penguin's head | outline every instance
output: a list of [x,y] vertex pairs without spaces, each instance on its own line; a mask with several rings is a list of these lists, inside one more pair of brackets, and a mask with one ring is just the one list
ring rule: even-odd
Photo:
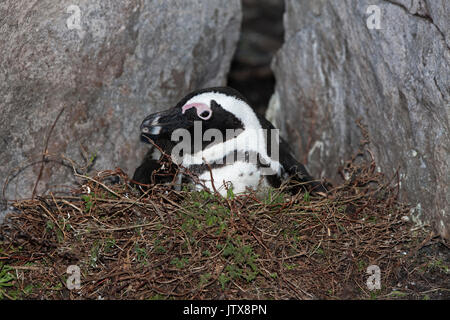
[[[174,136],[177,130],[182,130],[196,139],[202,139],[201,144],[196,144],[203,148],[212,143],[201,138],[207,136],[209,130],[211,129],[220,131],[224,139],[228,138],[232,129],[237,135],[244,130],[250,128],[260,129],[260,124],[256,115],[244,97],[237,91],[231,88],[225,87],[215,87],[195,91],[184,97],[176,106],[164,111],[158,112],[150,115],[145,118],[140,126],[141,134],[141,140],[149,144],[149,138],[161,146],[168,153],[174,145]],[[192,141],[193,146],[195,141]]]

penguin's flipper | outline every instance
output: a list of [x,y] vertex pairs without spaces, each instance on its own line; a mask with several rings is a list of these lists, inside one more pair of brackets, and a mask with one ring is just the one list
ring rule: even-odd
[[293,184],[291,192],[296,193],[302,189],[312,193],[322,193],[326,194],[328,191],[326,185],[320,181],[315,179],[311,176],[309,174],[306,169],[302,164],[298,163],[298,164],[291,167],[287,170],[288,174],[290,178],[290,182]]
[[[279,161],[284,171],[282,174],[281,180],[290,179],[293,184],[297,183],[290,189],[292,193],[298,193],[301,189],[316,193],[327,193],[327,187],[321,182],[313,178],[308,172],[304,166],[296,160],[288,143],[283,138],[279,136],[279,153],[278,151]],[[257,116],[263,128],[268,129],[268,137],[266,143],[267,150],[269,154],[272,154],[271,145],[271,129],[276,129],[271,122],[261,115],[257,114]]]
[[161,166],[158,160],[153,159],[147,155],[144,159],[142,163],[135,171],[132,180],[132,184],[137,187],[142,184],[147,185],[152,184],[152,176],[153,172],[159,170]]
[[156,152],[154,148],[151,148],[147,153],[142,162],[140,166],[135,170],[131,183],[132,186],[142,191],[149,189],[144,185],[157,184],[167,184],[173,182],[176,174],[173,170],[169,170],[165,164],[163,158],[160,153]]
[[308,172],[304,165],[298,162],[293,156],[288,144],[280,136],[280,162],[284,169],[286,174],[289,178],[291,182],[294,182],[291,191],[293,193],[298,193],[302,189],[314,193],[322,193],[326,194],[328,190],[325,184],[324,184],[319,180],[314,179]]

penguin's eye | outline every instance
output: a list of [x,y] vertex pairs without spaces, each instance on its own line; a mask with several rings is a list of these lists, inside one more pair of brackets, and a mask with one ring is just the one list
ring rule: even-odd
[[192,103],[190,104],[184,105],[182,108],[182,114],[183,114],[188,110],[192,108],[195,108],[196,110],[197,116],[203,120],[207,120],[212,116],[212,112],[211,108],[207,105],[203,103]]
[[204,111],[200,114],[198,115],[201,119],[206,120],[210,118],[211,112],[206,110]]

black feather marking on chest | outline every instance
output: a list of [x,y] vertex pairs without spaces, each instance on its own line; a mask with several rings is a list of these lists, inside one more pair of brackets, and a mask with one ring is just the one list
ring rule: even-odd
[[235,164],[233,163],[238,162],[254,163],[257,169],[264,167],[270,167],[270,165],[263,161],[261,156],[258,152],[254,151],[242,151],[234,150],[226,155],[222,158],[211,163],[206,163],[189,165],[188,169],[193,173],[200,174],[204,172],[209,170],[209,168],[213,169],[225,167],[225,166]]

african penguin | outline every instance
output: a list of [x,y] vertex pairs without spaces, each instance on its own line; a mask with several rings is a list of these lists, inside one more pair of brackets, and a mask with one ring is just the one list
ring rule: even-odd
[[283,181],[290,179],[303,183],[305,188],[314,192],[326,192],[325,186],[312,178],[303,165],[296,161],[287,143],[279,136],[277,131],[269,121],[254,112],[245,98],[237,91],[228,87],[214,87],[195,91],[187,95],[173,108],[147,116],[140,126],[142,142],[153,143],[159,147],[152,146],[141,164],[134,173],[133,180],[141,184],[149,184],[153,182],[179,182],[185,177],[176,177],[170,174],[159,176],[156,181],[153,174],[165,166],[161,151],[170,156],[172,160],[196,175],[199,181],[186,180],[195,184],[198,189],[205,187],[216,191],[225,196],[230,185],[236,194],[244,192],[248,188],[257,189],[261,187],[279,187]]

